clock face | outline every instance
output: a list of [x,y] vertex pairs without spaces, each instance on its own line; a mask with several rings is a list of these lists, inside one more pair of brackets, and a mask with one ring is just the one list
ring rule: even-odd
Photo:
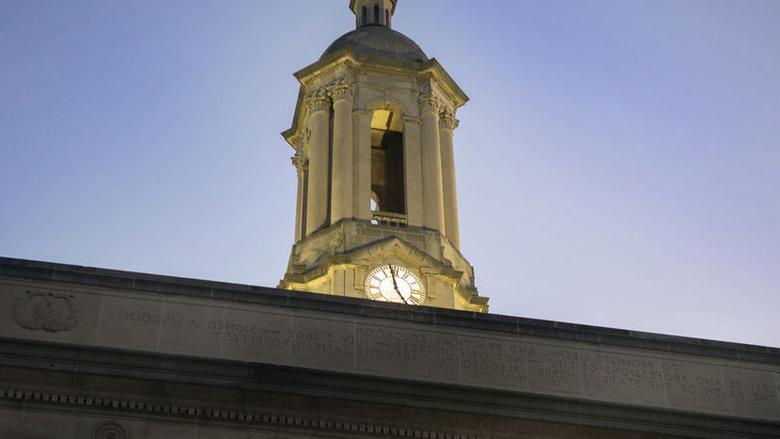
[[423,305],[426,293],[424,285],[419,276],[407,268],[398,265],[388,264],[374,268],[366,278],[364,287],[366,293],[371,299],[379,301],[399,303],[404,303],[412,305]]

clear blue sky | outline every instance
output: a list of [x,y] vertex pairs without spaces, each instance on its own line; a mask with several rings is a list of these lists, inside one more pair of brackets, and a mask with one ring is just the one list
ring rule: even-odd
[[[778,346],[780,340],[780,2],[773,0],[549,0],[541,1],[405,0],[400,2],[394,25],[439,60],[473,100],[459,113],[456,153],[464,253],[474,265],[481,294],[489,296],[495,313]],[[0,2],[0,255],[191,277],[275,286],[284,272],[293,237],[295,179],[290,150],[278,133],[290,126],[298,86],[291,73],[315,61],[330,42],[354,27],[347,0],[272,1],[268,0],[132,0],[4,0]]]

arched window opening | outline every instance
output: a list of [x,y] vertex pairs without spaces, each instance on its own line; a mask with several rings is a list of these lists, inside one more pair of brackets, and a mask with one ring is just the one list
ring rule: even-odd
[[375,199],[377,209],[373,217],[381,217],[380,223],[387,222],[401,224],[405,224],[406,205],[405,194],[405,175],[403,129],[402,119],[398,114],[388,110],[376,110],[373,114],[371,124],[371,190]]
[[365,26],[367,23],[367,7],[363,5],[362,10],[361,21],[361,25]]
[[385,12],[385,25],[388,27],[390,27],[390,13],[388,9],[386,9]]
[[378,5],[375,5],[374,8],[374,24],[380,24],[380,9]]

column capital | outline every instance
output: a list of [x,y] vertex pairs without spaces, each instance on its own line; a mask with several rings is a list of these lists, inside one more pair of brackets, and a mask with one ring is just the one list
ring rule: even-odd
[[328,95],[325,90],[321,89],[313,92],[306,96],[306,104],[312,112],[323,111],[328,110],[329,100]]
[[291,157],[291,160],[294,167],[295,167],[298,174],[302,174],[304,172],[308,169],[308,161],[306,158],[296,155]]
[[452,112],[444,110],[440,113],[440,117],[439,122],[440,128],[445,129],[452,130],[456,129],[459,125],[459,121],[454,116]]
[[329,87],[328,88],[328,93],[334,101],[344,100],[350,98],[352,95],[352,89],[350,85],[347,81],[342,79],[338,81]]
[[428,92],[428,93],[421,94],[418,98],[418,102],[422,113],[426,113],[430,112],[437,113],[440,107],[440,104],[437,98],[432,93]]
[[299,174],[303,173],[308,167],[308,160],[305,155],[303,148],[299,147],[296,151],[295,155],[291,157],[292,164],[296,169]]

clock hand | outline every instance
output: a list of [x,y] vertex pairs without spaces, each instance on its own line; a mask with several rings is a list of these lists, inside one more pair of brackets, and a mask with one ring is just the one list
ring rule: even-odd
[[408,305],[408,303],[401,293],[398,287],[396,280],[395,272],[392,265],[389,265],[393,283],[394,288],[396,292],[403,302]]

